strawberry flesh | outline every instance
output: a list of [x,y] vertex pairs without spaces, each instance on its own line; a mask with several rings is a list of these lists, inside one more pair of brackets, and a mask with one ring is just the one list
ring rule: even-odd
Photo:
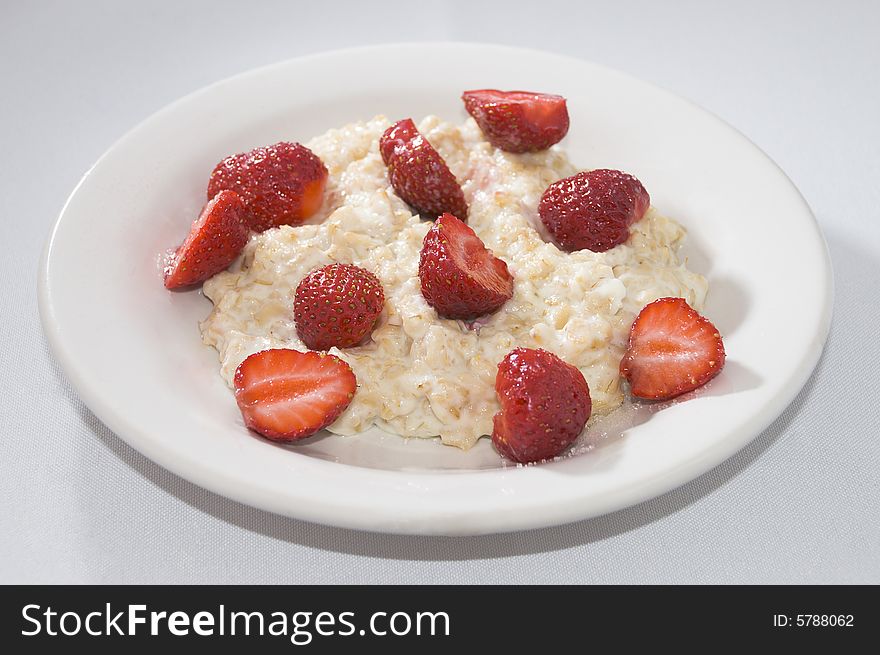
[[387,167],[390,183],[399,197],[425,218],[433,219],[447,211],[466,220],[468,209],[461,187],[441,156],[419,132],[411,119],[403,119],[386,130],[379,141],[380,153]]
[[304,353],[288,349],[270,349],[253,354],[244,360],[236,371],[234,379],[235,396],[246,426],[272,440],[287,442],[299,440],[314,434],[334,422],[350,403],[356,390],[356,378],[348,364],[335,356],[313,352]]
[[681,298],[662,298],[644,306],[631,327],[627,350],[620,364],[620,375],[629,381],[632,395],[644,399],[661,400],[673,398],[701,386],[718,374],[724,366],[726,355],[722,339],[716,327],[692,308]]
[[447,213],[439,217],[425,236],[419,262],[419,277],[423,296],[441,317],[466,320],[475,318],[495,311],[513,296],[513,276],[509,273],[506,263],[491,253],[471,228],[454,216]]
[[174,289],[191,286],[202,282],[225,269],[238,257],[248,240],[249,231],[245,219],[245,209],[241,198],[234,191],[221,191],[210,200],[192,226],[189,235],[175,253],[164,272],[164,284],[167,289]]
[[557,95],[518,91],[501,91],[492,89],[466,91],[461,95],[467,111],[473,117],[490,143],[503,150],[514,153],[534,152],[546,149],[557,143],[568,133],[569,119],[565,98]]
[[250,228],[258,232],[285,224],[298,225],[314,214],[322,204],[328,172],[322,161],[309,149],[298,143],[280,142],[270,146],[260,147],[248,152],[231,156],[218,163],[211,175],[208,187],[209,198],[224,188],[236,191],[242,198],[247,209],[247,216]]
[[498,451],[507,458],[522,463],[536,462],[558,456],[580,435],[590,416],[592,407],[588,385],[580,371],[550,352],[540,349],[515,348],[499,364],[496,379],[496,392],[502,410],[495,415],[492,441]]

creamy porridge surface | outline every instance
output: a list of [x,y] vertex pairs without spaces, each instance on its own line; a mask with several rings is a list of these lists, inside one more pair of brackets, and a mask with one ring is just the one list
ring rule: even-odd
[[494,390],[497,363],[515,346],[547,349],[580,369],[589,385],[594,415],[606,414],[623,402],[618,369],[633,318],[646,303],[663,296],[681,296],[700,311],[708,287],[703,277],[686,269],[676,253],[685,235],[684,228],[652,208],[631,229],[629,241],[604,253],[561,251],[539,233],[538,202],[549,183],[578,172],[558,146],[536,154],[511,155],[488,144],[471,118],[459,127],[429,115],[417,127],[443,157],[461,184],[470,208],[468,223],[489,248],[506,262],[514,278],[514,296],[499,311],[472,324],[440,318],[421,296],[418,274],[419,251],[430,223],[420,219],[391,190],[377,141],[391,124],[384,116],[332,130],[306,144],[324,161],[330,173],[324,207],[306,226],[283,226],[252,235],[238,264],[205,282],[203,291],[216,307],[201,325],[203,341],[219,350],[222,377],[231,385],[236,368],[247,355],[269,348],[307,350],[296,334],[292,310],[295,288],[311,269],[335,262],[356,264],[373,272],[383,284],[387,302],[369,341],[360,347],[329,351],[349,363],[358,379],[358,391],[348,408],[328,430],[350,436],[375,425],[405,437],[441,437],[446,444],[467,448],[492,431],[492,417],[499,409]]

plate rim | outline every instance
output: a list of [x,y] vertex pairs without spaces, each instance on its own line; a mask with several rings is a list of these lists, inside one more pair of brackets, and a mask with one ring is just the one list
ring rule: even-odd
[[[119,137],[87,170],[68,196],[50,231],[40,258],[38,282],[38,305],[42,326],[52,353],[83,402],[98,419],[137,451],[180,477],[220,495],[261,509],[318,523],[362,530],[403,534],[468,535],[506,532],[552,526],[597,516],[655,498],[702,475],[730,457],[756,438],[786,410],[803,388],[819,361],[831,327],[834,293],[834,273],[828,247],[814,214],[795,184],[771,157],[739,130],[696,103],[653,83],[591,61],[545,50],[472,42],[404,42],[339,49],[308,54],[250,69],[216,81],[182,96],[149,115]],[[435,523],[396,520],[393,511],[366,516],[338,513],[338,503],[317,502],[294,512],[269,498],[256,487],[197,462],[180,461],[158,440],[131,423],[99,397],[101,392],[85,383],[64,340],[61,328],[54,316],[50,285],[51,258],[58,230],[75,197],[101,163],[145,127],[202,95],[246,77],[261,75],[310,59],[336,57],[407,48],[427,49],[446,48],[476,48],[557,57],[579,66],[589,66],[621,77],[632,83],[645,86],[690,106],[749,144],[779,173],[799,199],[823,254],[825,288],[822,293],[823,305],[817,333],[810,350],[790,376],[791,383],[759,412],[751,416],[740,430],[694,457],[618,491],[613,499],[594,500],[589,510],[575,502],[542,514],[522,516],[522,510],[507,512],[487,526],[477,526],[461,519],[467,512],[451,515]],[[372,477],[401,480],[401,474],[423,476],[516,474],[541,475],[540,466],[482,471],[369,470]],[[316,460],[310,463],[317,468],[324,466],[362,470],[354,465]]]

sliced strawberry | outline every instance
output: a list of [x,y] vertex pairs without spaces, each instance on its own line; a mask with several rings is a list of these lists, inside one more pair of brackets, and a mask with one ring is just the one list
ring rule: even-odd
[[439,217],[426,235],[420,255],[419,272],[422,295],[441,317],[459,319],[472,319],[495,311],[513,296],[513,276],[509,273],[506,263],[492,254],[471,228],[451,214],[446,213]]
[[519,91],[501,91],[493,89],[464,91],[462,97],[467,111],[475,120],[490,143],[503,150],[515,153],[533,152],[546,149],[560,141],[568,133],[569,121],[565,97],[556,95]]
[[322,203],[328,172],[322,161],[309,149],[298,143],[281,142],[270,146],[260,147],[248,152],[228,157],[218,164],[212,173],[208,187],[209,198],[222,189],[230,189],[240,194],[246,205],[250,227],[259,232],[284,224],[298,225],[311,216],[319,209]]
[[438,152],[419,132],[411,119],[404,119],[389,128],[381,137],[379,145],[382,158],[388,169],[389,180],[397,195],[425,218],[432,219],[447,211],[466,220],[468,209],[461,187]]
[[581,172],[553,183],[545,191],[539,203],[539,216],[559,247],[569,252],[586,249],[596,252],[604,252],[627,240],[629,236],[629,226],[643,217],[650,204],[649,194],[638,179],[621,171],[605,169]]
[[244,360],[236,371],[234,379],[235,396],[246,425],[264,436],[277,441],[294,441],[312,435],[335,421],[351,402],[356,390],[356,378],[348,364],[335,356],[314,352],[303,352],[287,349],[270,349],[253,354]]
[[347,264],[332,264],[312,271],[302,280],[295,291],[294,308],[294,317],[297,333],[310,350],[327,350],[332,347],[345,348],[358,345],[370,334],[384,305],[384,293],[381,283],[373,273],[362,268]]
[[591,413],[591,400],[588,386],[581,372],[555,355],[542,349],[515,348],[499,364],[496,379],[496,392],[502,409],[494,418],[493,443],[504,456],[521,463],[534,462],[554,457],[562,453],[581,433]]
[[644,306],[631,327],[627,350],[620,364],[620,375],[629,381],[632,395],[641,398],[659,400],[672,398],[701,386],[720,372],[724,365],[726,356],[721,336],[713,324],[697,312],[682,298],[662,298]]
[[226,268],[238,257],[248,240],[249,231],[245,219],[245,211],[242,199],[233,191],[220,191],[204,208],[199,217],[193,224],[189,234],[166,267],[164,273],[164,286],[170,290],[200,283]]

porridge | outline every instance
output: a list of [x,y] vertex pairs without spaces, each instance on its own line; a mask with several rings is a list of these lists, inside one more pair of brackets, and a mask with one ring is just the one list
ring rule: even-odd
[[204,294],[215,304],[211,315],[200,325],[204,342],[218,350],[222,377],[233,387],[236,370],[249,355],[269,349],[308,350],[297,333],[292,310],[296,287],[311,270],[333,263],[353,264],[373,272],[384,289],[385,303],[370,337],[359,346],[328,351],[349,365],[357,378],[357,390],[348,406],[326,429],[338,434],[354,435],[374,425],[404,437],[440,437],[444,443],[467,449],[481,437],[493,434],[493,416],[500,410],[495,384],[499,364],[514,347],[546,349],[579,370],[588,384],[593,416],[618,408],[623,399],[620,367],[633,321],[646,304],[664,297],[679,297],[700,311],[708,287],[704,277],[688,270],[677,254],[686,231],[652,207],[629,228],[629,239],[603,252],[561,250],[552,243],[538,215],[538,205],[547,186],[578,171],[559,147],[515,155],[490,144],[473,118],[458,126],[429,115],[418,124],[418,130],[440,154],[460,184],[469,208],[467,222],[486,247],[505,262],[514,280],[512,297],[498,311],[469,321],[441,318],[420,292],[419,255],[431,222],[423,220],[393,191],[378,142],[391,123],[385,116],[331,130],[306,144],[329,171],[322,206],[304,225],[280,225],[251,234],[238,261],[204,282]]

